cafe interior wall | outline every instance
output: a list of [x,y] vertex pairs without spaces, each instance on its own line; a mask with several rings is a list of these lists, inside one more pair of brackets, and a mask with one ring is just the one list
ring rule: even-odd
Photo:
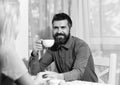
[[32,50],[33,48],[34,40],[36,40],[36,38],[43,39],[52,38],[51,31],[51,22],[52,18],[55,13],[64,12],[70,15],[72,19],[73,23],[73,26],[71,30],[71,34],[80,38],[86,41],[89,45],[92,51],[93,55],[97,56],[101,56],[105,57],[111,54],[111,53],[115,53],[118,55],[117,68],[117,72],[119,75],[118,74],[116,80],[117,84],[115,85],[119,85],[120,79],[120,62],[119,64],[120,58],[119,59],[120,53],[120,0],[29,0],[29,12],[28,17],[29,23],[28,27],[29,43],[29,50]]

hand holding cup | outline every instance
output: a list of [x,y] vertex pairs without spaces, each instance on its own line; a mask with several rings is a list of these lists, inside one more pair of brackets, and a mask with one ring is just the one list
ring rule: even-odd
[[48,48],[53,46],[54,42],[54,40],[52,39],[40,39],[41,40],[37,40],[35,43],[34,49],[35,48],[37,50],[43,50],[44,48]]

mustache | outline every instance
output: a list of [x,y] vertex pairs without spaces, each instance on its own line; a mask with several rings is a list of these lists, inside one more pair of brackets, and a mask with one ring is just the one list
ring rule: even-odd
[[59,35],[64,36],[64,34],[60,33],[56,33],[55,36],[61,36]]

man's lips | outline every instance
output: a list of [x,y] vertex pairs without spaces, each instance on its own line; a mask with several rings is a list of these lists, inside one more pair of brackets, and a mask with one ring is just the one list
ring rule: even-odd
[[61,35],[58,35],[57,38],[63,38],[65,36]]

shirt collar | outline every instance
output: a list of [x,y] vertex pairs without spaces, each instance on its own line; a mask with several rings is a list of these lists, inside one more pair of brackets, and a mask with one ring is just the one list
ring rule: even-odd
[[69,49],[73,41],[72,42],[72,37],[71,35],[66,44],[62,45],[64,47],[68,49],[68,47]]

